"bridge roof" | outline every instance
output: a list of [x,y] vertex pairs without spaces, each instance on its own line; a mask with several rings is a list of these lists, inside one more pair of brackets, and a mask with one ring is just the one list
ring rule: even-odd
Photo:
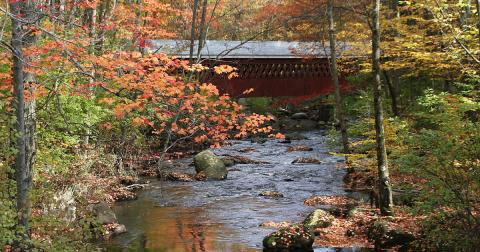
[[[206,44],[201,53],[201,58],[211,58],[215,59],[230,58],[272,59],[290,59],[310,57],[317,58],[328,58],[330,51],[328,44],[324,45],[316,42],[298,42],[276,41],[229,41],[207,40]],[[152,51],[165,53],[169,55],[181,58],[189,58],[189,51],[190,41],[186,40],[150,40],[150,50]],[[339,43],[339,51],[343,52],[346,54],[351,54],[350,49],[348,45]],[[194,58],[196,58],[197,49],[198,42],[196,42],[194,48]]]

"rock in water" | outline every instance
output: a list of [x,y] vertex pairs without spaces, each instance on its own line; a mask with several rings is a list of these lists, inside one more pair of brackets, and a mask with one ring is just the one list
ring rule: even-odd
[[302,157],[298,158],[293,161],[292,160],[292,164],[321,164],[321,161],[318,160],[313,158],[305,157]]
[[108,224],[117,223],[117,219],[115,214],[113,211],[106,202],[99,202],[101,203],[93,204],[89,205],[88,208],[93,215],[94,216],[95,216],[97,221],[102,224]]
[[262,192],[258,195],[261,196],[268,198],[282,198],[285,196],[282,193],[273,191],[264,191],[266,192]]
[[120,224],[119,224],[113,229],[112,234],[114,236],[119,235],[127,232],[127,230],[125,226],[126,225]]
[[207,179],[212,179],[219,180],[226,179],[228,172],[223,161],[217,156],[212,152],[210,150],[206,150],[201,152],[194,157],[194,163],[196,172],[199,173],[204,172]]
[[190,182],[194,181],[194,175],[185,173],[177,172],[161,172],[158,177],[161,179],[168,181],[175,181],[186,182]]
[[290,146],[287,150],[288,152],[301,151],[313,151],[313,148],[312,148],[308,146],[302,145],[299,145],[295,146]]
[[312,251],[312,247],[314,240],[314,236],[311,230],[300,225],[293,225],[281,229],[265,237],[263,241],[264,251]]
[[302,135],[302,134],[295,132],[293,133],[286,134],[285,139],[288,140],[304,140],[308,138]]
[[304,119],[308,119],[308,115],[306,113],[300,112],[301,113],[296,113],[291,116],[291,118],[297,120]]
[[303,225],[307,228],[313,229],[320,228],[324,228],[328,227],[332,224],[334,220],[334,216],[329,213],[328,212],[321,209],[318,209],[308,215],[306,219],[304,220]]
[[307,131],[314,130],[318,128],[318,123],[316,121],[304,119],[303,120],[299,120],[301,121],[296,125],[296,129],[302,131]]

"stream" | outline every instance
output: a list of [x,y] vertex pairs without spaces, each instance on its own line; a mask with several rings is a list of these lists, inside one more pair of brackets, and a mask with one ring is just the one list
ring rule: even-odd
[[[190,182],[151,181],[151,187],[139,194],[138,200],[117,203],[114,208],[118,221],[126,226],[128,232],[116,237],[105,244],[107,251],[151,251],[188,252],[205,251],[212,252],[235,251],[241,252],[262,251],[262,238],[277,229],[259,227],[261,223],[270,221],[277,222],[288,221],[293,223],[303,221],[306,215],[316,208],[302,204],[306,198],[316,195],[342,195],[358,197],[344,191],[342,181],[345,171],[342,169],[344,158],[331,155],[326,144],[326,138],[323,131],[303,133],[309,139],[294,141],[290,144],[286,144],[276,139],[268,139],[264,144],[247,141],[232,141],[232,145],[213,150],[218,155],[244,156],[254,160],[268,162],[268,164],[239,164],[229,167],[228,179],[222,181]],[[322,164],[291,164],[298,157],[309,157],[321,160]],[[316,252],[339,251],[369,251],[359,248],[314,248]],[[259,192],[276,191],[282,193],[285,197],[276,199],[258,196]],[[288,152],[287,148],[294,145],[306,145],[312,147],[313,151]],[[194,173],[194,166],[187,166],[187,172]],[[251,152],[243,153],[238,150],[253,148]],[[179,161],[189,164],[193,161],[190,158]]]

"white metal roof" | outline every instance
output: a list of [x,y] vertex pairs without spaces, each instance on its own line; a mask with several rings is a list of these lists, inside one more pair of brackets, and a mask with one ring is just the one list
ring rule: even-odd
[[[229,41],[207,40],[206,44],[201,53],[201,58],[214,58],[218,59],[225,58],[260,58],[264,59],[273,58],[295,58],[314,57],[321,58],[328,57],[330,52],[328,45],[322,45],[322,43],[310,42],[265,41],[250,41],[246,42],[238,41]],[[181,58],[189,58],[189,53],[190,41],[186,40],[150,40],[150,50],[163,53]],[[198,41],[194,47],[194,58],[196,58]],[[340,51],[343,51],[348,46],[340,44]]]

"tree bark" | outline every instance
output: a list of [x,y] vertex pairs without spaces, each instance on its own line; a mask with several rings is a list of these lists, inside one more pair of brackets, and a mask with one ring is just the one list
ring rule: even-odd
[[478,34],[479,44],[480,42],[480,0],[476,0],[477,17],[477,22]]
[[191,31],[190,46],[189,61],[191,66],[193,63],[193,58],[195,39],[196,22],[197,16],[197,12],[199,1],[200,0],[194,0],[194,3],[192,17]]
[[385,143],[384,128],[383,123],[384,123],[381,93],[381,74],[380,57],[381,53],[380,48],[380,4],[381,6],[380,0],[374,0],[374,6],[372,28],[372,68],[374,76],[373,89],[374,100],[375,120],[376,139],[377,149],[377,162],[379,178],[378,186],[379,186],[380,205],[381,215],[393,215],[393,204],[391,186],[389,176],[387,153]]
[[28,176],[28,172],[26,158],[26,138],[25,121],[24,72],[23,58],[22,37],[24,32],[21,21],[18,18],[22,16],[24,5],[22,1],[10,1],[10,7],[12,15],[11,21],[12,23],[12,32],[11,45],[14,56],[12,70],[14,90],[15,125],[16,137],[16,144],[15,173],[17,188],[17,192],[16,196],[17,202],[18,221],[20,226],[22,227],[26,238],[28,238],[29,222],[29,214],[30,212],[28,200],[29,181]]
[[199,28],[199,38],[198,43],[197,58],[197,62],[201,62],[200,61],[201,52],[203,48],[205,43],[206,33],[206,14],[208,2],[207,0],[203,0],[202,7],[201,22]]
[[337,117],[340,123],[341,136],[344,154],[349,152],[349,144],[347,130],[346,121],[344,116],[342,104],[342,100],[338,75],[337,63],[336,46],[336,38],[333,9],[333,0],[328,0],[327,7],[327,11],[329,26],[329,37],[331,58],[330,65],[332,81],[333,81],[335,89],[335,97]]
[[460,22],[462,26],[468,25],[471,13],[471,0],[465,0],[465,6],[463,7],[462,8],[460,15]]
[[393,84],[391,79],[387,72],[388,71],[383,71],[383,72],[387,85],[390,94],[391,102],[391,107],[393,115],[398,117],[400,115],[398,107],[397,97],[398,97],[397,91],[394,85]]

